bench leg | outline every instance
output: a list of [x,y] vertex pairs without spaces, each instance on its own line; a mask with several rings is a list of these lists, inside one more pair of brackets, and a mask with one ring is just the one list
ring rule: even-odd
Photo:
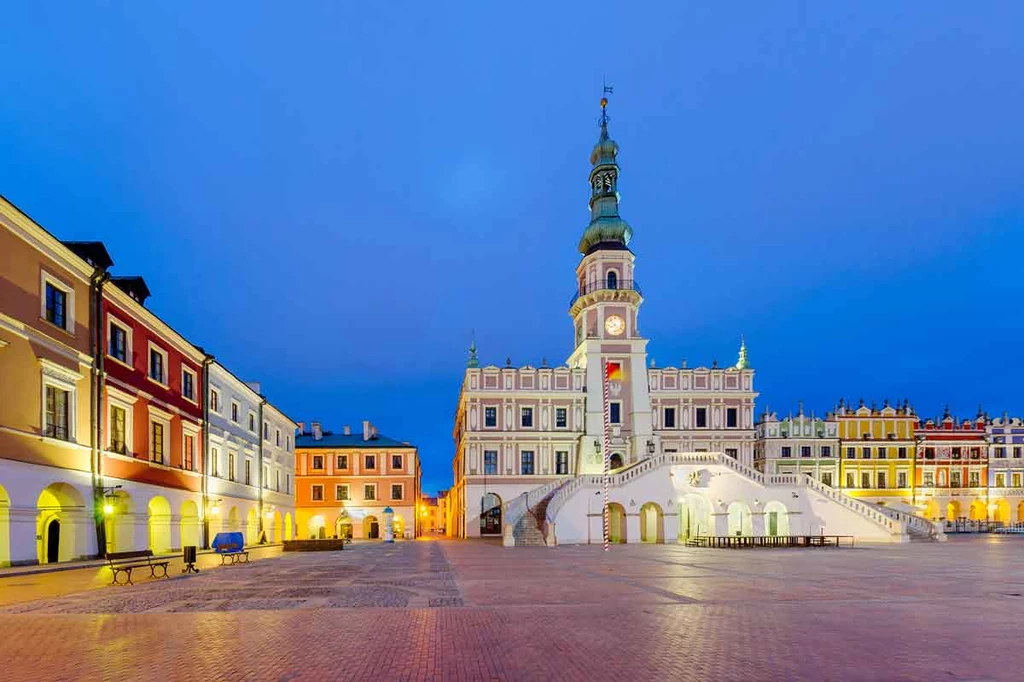
[[[167,575],[167,564],[153,564],[150,566],[151,570],[151,577],[156,578],[158,577],[163,578],[169,577]],[[163,575],[157,576],[156,574],[156,569],[160,569]]]
[[[111,585],[116,585],[120,586],[127,585],[131,584],[130,576],[132,570],[123,568],[112,568],[112,572],[113,576]],[[117,579],[120,573],[125,573],[127,578],[127,582],[121,582]]]

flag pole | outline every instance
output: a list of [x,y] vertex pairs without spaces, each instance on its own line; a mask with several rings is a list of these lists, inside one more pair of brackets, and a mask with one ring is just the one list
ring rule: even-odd
[[610,441],[609,432],[610,428],[609,417],[610,398],[609,393],[609,364],[607,358],[603,364],[603,438],[603,543],[604,551],[609,551],[610,535],[609,481],[610,465]]

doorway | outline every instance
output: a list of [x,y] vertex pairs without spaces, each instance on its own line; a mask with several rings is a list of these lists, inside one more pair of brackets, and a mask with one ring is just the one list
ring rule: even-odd
[[47,537],[46,558],[47,563],[57,563],[59,560],[60,538],[60,520],[54,519],[48,524],[46,536]]

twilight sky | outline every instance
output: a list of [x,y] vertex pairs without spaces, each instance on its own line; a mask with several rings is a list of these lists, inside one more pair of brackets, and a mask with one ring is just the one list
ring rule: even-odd
[[934,415],[948,402],[955,412],[1021,413],[1024,226],[1024,4],[1019,2],[705,3],[659,3],[284,3],[64,3],[14,3],[5,9],[1,41],[0,192],[60,238],[104,240],[120,274],[141,274],[152,289],[151,309],[245,378],[261,381],[268,397],[296,420],[318,419],[334,430],[369,417],[385,434],[420,445],[426,491],[451,485],[452,419],[472,331],[485,364],[564,362],[574,338],[567,312],[580,234],[588,221],[588,152],[596,139],[602,76],[614,85],[610,130],[620,145],[622,213],[635,229],[636,276],[646,296],[640,322],[658,365],[734,363],[740,334],[746,334],[762,408],[788,413],[800,401],[822,413],[839,398],[910,399],[921,414]]

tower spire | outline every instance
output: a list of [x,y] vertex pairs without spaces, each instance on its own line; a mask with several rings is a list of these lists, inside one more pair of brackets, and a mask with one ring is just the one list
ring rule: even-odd
[[600,129],[599,139],[593,148],[590,159],[593,167],[589,179],[591,187],[590,209],[591,219],[579,243],[579,251],[585,254],[602,245],[606,245],[610,248],[621,248],[627,246],[632,236],[632,228],[619,216],[617,183],[619,171],[617,160],[618,146],[610,137],[608,130],[609,117],[607,113],[608,96],[614,92],[611,86],[604,84],[600,102],[601,114],[598,120]]
[[747,348],[745,342],[745,338],[741,335],[741,344],[739,349],[738,360],[735,368],[741,370],[748,369],[750,365],[749,364]]

